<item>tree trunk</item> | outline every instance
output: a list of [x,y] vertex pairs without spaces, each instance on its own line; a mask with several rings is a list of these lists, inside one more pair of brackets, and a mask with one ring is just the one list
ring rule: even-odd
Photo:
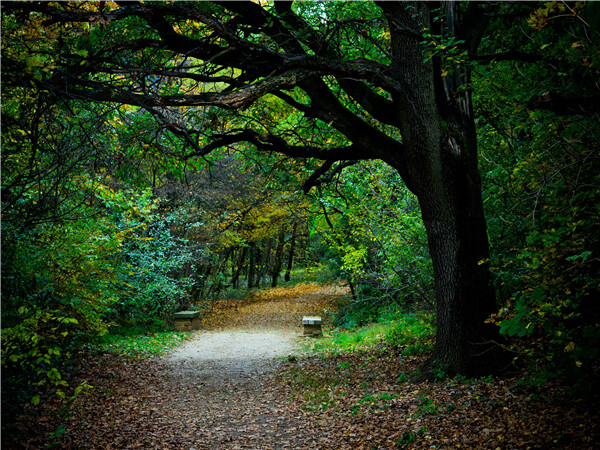
[[[411,188],[418,198],[428,238],[429,249],[434,269],[437,311],[437,333],[433,361],[450,374],[458,373],[472,375],[495,372],[501,369],[507,362],[498,354],[500,338],[496,328],[484,321],[497,310],[494,291],[490,283],[489,264],[489,249],[476,156],[476,143],[473,124],[463,122],[460,126],[442,129],[441,122],[432,115],[430,120],[424,120],[420,128],[427,131],[421,133],[410,143],[427,155],[428,163],[425,167],[421,162],[420,177],[410,179]],[[404,167],[398,171],[406,172]]]
[[265,250],[262,253],[260,260],[259,271],[257,279],[257,283],[256,287],[260,287],[260,283],[264,280],[266,281],[266,278],[269,273],[270,264],[272,251],[273,247],[273,238],[268,238],[267,241]]
[[484,322],[496,309],[495,294],[490,284],[489,267],[489,250],[479,176],[476,165],[452,154],[452,150],[443,142],[446,136],[442,135],[437,141],[443,155],[441,165],[444,170],[438,171],[429,184],[418,189],[418,196],[427,233],[430,253],[432,259],[435,278],[437,313],[437,334],[433,360],[450,373],[459,373],[473,375],[490,372],[490,363],[501,362],[493,348],[498,348],[499,337],[496,328]]
[[294,255],[296,238],[297,224],[298,223],[294,222],[293,226],[288,258],[286,272],[284,278],[285,282],[289,282],[291,278],[291,272],[293,264]]
[[282,263],[283,253],[285,242],[285,228],[282,224],[279,234],[278,238],[278,242],[275,253],[271,274],[272,280],[271,287],[276,287],[278,278],[281,270]]
[[[481,193],[481,183],[477,161],[477,140],[469,95],[456,84],[468,79],[468,74],[463,71],[460,78],[453,75],[447,78],[440,75],[441,61],[423,61],[423,49],[416,38],[406,33],[405,28],[392,26],[393,53],[398,56],[392,64],[395,78],[406,84],[394,100],[405,147],[401,155],[391,155],[386,161],[397,169],[407,185],[418,198],[427,235],[434,270],[437,308],[437,331],[433,362],[450,374],[475,375],[497,371],[505,361],[497,355],[500,349],[498,329],[484,322],[496,309],[495,293],[490,284],[489,265],[489,247]],[[429,26],[428,4],[417,2],[412,9],[399,2],[384,2],[385,8],[398,24],[417,30]]]
[[232,286],[235,290],[239,288],[239,281],[240,273],[247,255],[248,248],[247,246],[243,246],[238,257],[236,267],[234,267],[232,277]]
[[255,281],[255,276],[256,254],[256,243],[253,242],[250,244],[249,255],[248,273],[247,278],[247,288],[250,289],[254,287]]

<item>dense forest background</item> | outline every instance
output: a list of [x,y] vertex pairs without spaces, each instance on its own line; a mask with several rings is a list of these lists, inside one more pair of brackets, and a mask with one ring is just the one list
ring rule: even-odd
[[[204,82],[223,90],[233,74],[217,68],[208,76],[198,70],[174,81],[151,65],[160,59],[171,72],[194,66],[194,58],[173,57],[166,49],[143,47],[152,32],[140,16],[119,17],[120,2],[2,3],[2,390],[3,414],[24,402],[38,403],[49,391],[66,397],[63,375],[74,357],[103,335],[125,327],[169,327],[172,313],[183,308],[208,309],[219,297],[243,298],[247,291],[317,277],[322,282],[342,281],[351,287],[351,295],[338,310],[338,325],[352,327],[372,322],[391,310],[435,312],[434,275],[419,203],[395,169],[377,158],[349,158],[324,165],[316,158],[299,158],[263,149],[250,142],[209,142],[211,152],[197,144],[209,135],[246,127],[294,134],[293,139],[321,146],[339,146],[344,138],[322,121],[289,106],[308,102],[298,86],[261,96],[239,110],[217,106],[141,107],[121,102],[96,102],[74,92],[71,96],[60,82],[89,71],[89,89],[106,82],[123,91],[158,92],[172,96],[206,91]],[[512,360],[531,369],[533,383],[558,378],[589,393],[600,374],[600,154],[600,85],[599,8],[592,2],[507,3],[486,4],[487,29],[475,54],[460,41],[434,32],[442,13],[432,8],[432,28],[421,30],[424,61],[444,57],[453,67],[439,66],[441,77],[453,77],[456,65],[470,68],[470,78],[462,90],[472,96],[479,151],[482,194],[490,245],[489,265],[498,308],[487,320],[499,330]],[[372,3],[295,3],[290,7],[310,25],[299,39],[310,43],[310,30],[350,53],[341,56],[386,62],[390,34],[380,9]],[[374,121],[333,77],[322,77],[344,105],[366,121]],[[191,18],[176,17],[180,33],[217,39]],[[209,16],[235,21],[237,17],[228,5],[197,4]],[[246,39],[261,45],[266,35],[240,25]],[[109,45],[126,73],[104,61]],[[469,4],[459,4],[460,13],[468,13]],[[120,43],[118,35],[136,38]],[[273,4],[263,6],[276,15]]]

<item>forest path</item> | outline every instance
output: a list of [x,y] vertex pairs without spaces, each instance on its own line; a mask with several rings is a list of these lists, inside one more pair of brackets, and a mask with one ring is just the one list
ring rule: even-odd
[[[327,445],[328,426],[317,424],[309,412],[289,400],[289,396],[276,379],[276,371],[285,357],[300,351],[301,315],[322,315],[326,321],[331,319],[327,312],[335,309],[337,300],[347,289],[335,286],[298,285],[291,288],[279,288],[262,291],[249,301],[221,301],[214,305],[211,313],[203,319],[203,330],[194,333],[188,341],[160,358],[127,362],[120,359],[97,363],[88,370],[94,376],[88,381],[96,387],[89,396],[83,398],[70,419],[61,443],[66,448],[254,449],[321,448]],[[329,448],[336,447],[332,436]]]
[[346,292],[343,288],[329,286],[301,285],[292,288],[282,288],[263,291],[250,302],[223,301],[215,305],[212,312],[202,323],[209,331],[197,332],[193,339],[175,349],[161,361],[173,396],[166,397],[159,408],[170,412],[168,421],[172,424],[186,424],[176,444],[188,448],[304,448],[317,446],[318,437],[306,429],[306,411],[294,409],[273,383],[272,375],[280,363],[278,359],[298,353],[302,315],[318,314],[327,317],[326,312],[335,308],[335,300]]
[[287,399],[283,398],[272,383],[271,376],[280,362],[276,359],[297,352],[298,346],[295,333],[263,330],[225,330],[198,333],[195,338],[177,349],[161,362],[166,378],[167,388],[171,394],[162,398],[156,408],[168,413],[161,419],[171,424],[171,429],[179,427],[181,431],[174,443],[185,448],[293,448],[297,445],[304,447],[311,443],[304,440],[311,437],[298,433],[298,423],[303,422],[302,417],[291,416]]

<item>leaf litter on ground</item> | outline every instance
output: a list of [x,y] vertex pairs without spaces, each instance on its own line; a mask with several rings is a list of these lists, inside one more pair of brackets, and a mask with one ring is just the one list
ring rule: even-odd
[[[127,358],[108,353],[83,358],[75,375],[78,382],[85,380],[95,387],[79,397],[67,418],[55,414],[61,406],[59,398],[48,402],[32,412],[23,414],[11,441],[3,437],[4,448],[40,448],[53,443],[61,448],[208,448],[322,448],[326,449],[425,448],[596,448],[600,443],[598,402],[564,397],[558,384],[545,386],[542,395],[519,388],[522,377],[472,380],[456,378],[439,382],[414,383],[409,380],[428,355],[404,356],[400,349],[381,344],[368,351],[327,354],[322,353],[279,360],[259,361],[244,370],[234,370],[223,363],[211,362],[174,365],[165,358]],[[337,299],[347,291],[341,286],[302,285],[289,289],[264,290],[247,302],[228,300],[213,305],[213,313],[203,319],[205,329],[252,329],[262,323],[266,329],[298,329],[300,316],[318,314],[331,319],[327,311],[334,311]]]

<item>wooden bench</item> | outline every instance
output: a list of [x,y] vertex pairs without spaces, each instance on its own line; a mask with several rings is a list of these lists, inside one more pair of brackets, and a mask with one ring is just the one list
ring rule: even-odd
[[304,316],[302,320],[303,328],[303,336],[316,337],[322,336],[322,321],[321,317]]
[[199,321],[200,311],[181,311],[174,313],[174,325],[175,331],[190,331],[199,329]]

